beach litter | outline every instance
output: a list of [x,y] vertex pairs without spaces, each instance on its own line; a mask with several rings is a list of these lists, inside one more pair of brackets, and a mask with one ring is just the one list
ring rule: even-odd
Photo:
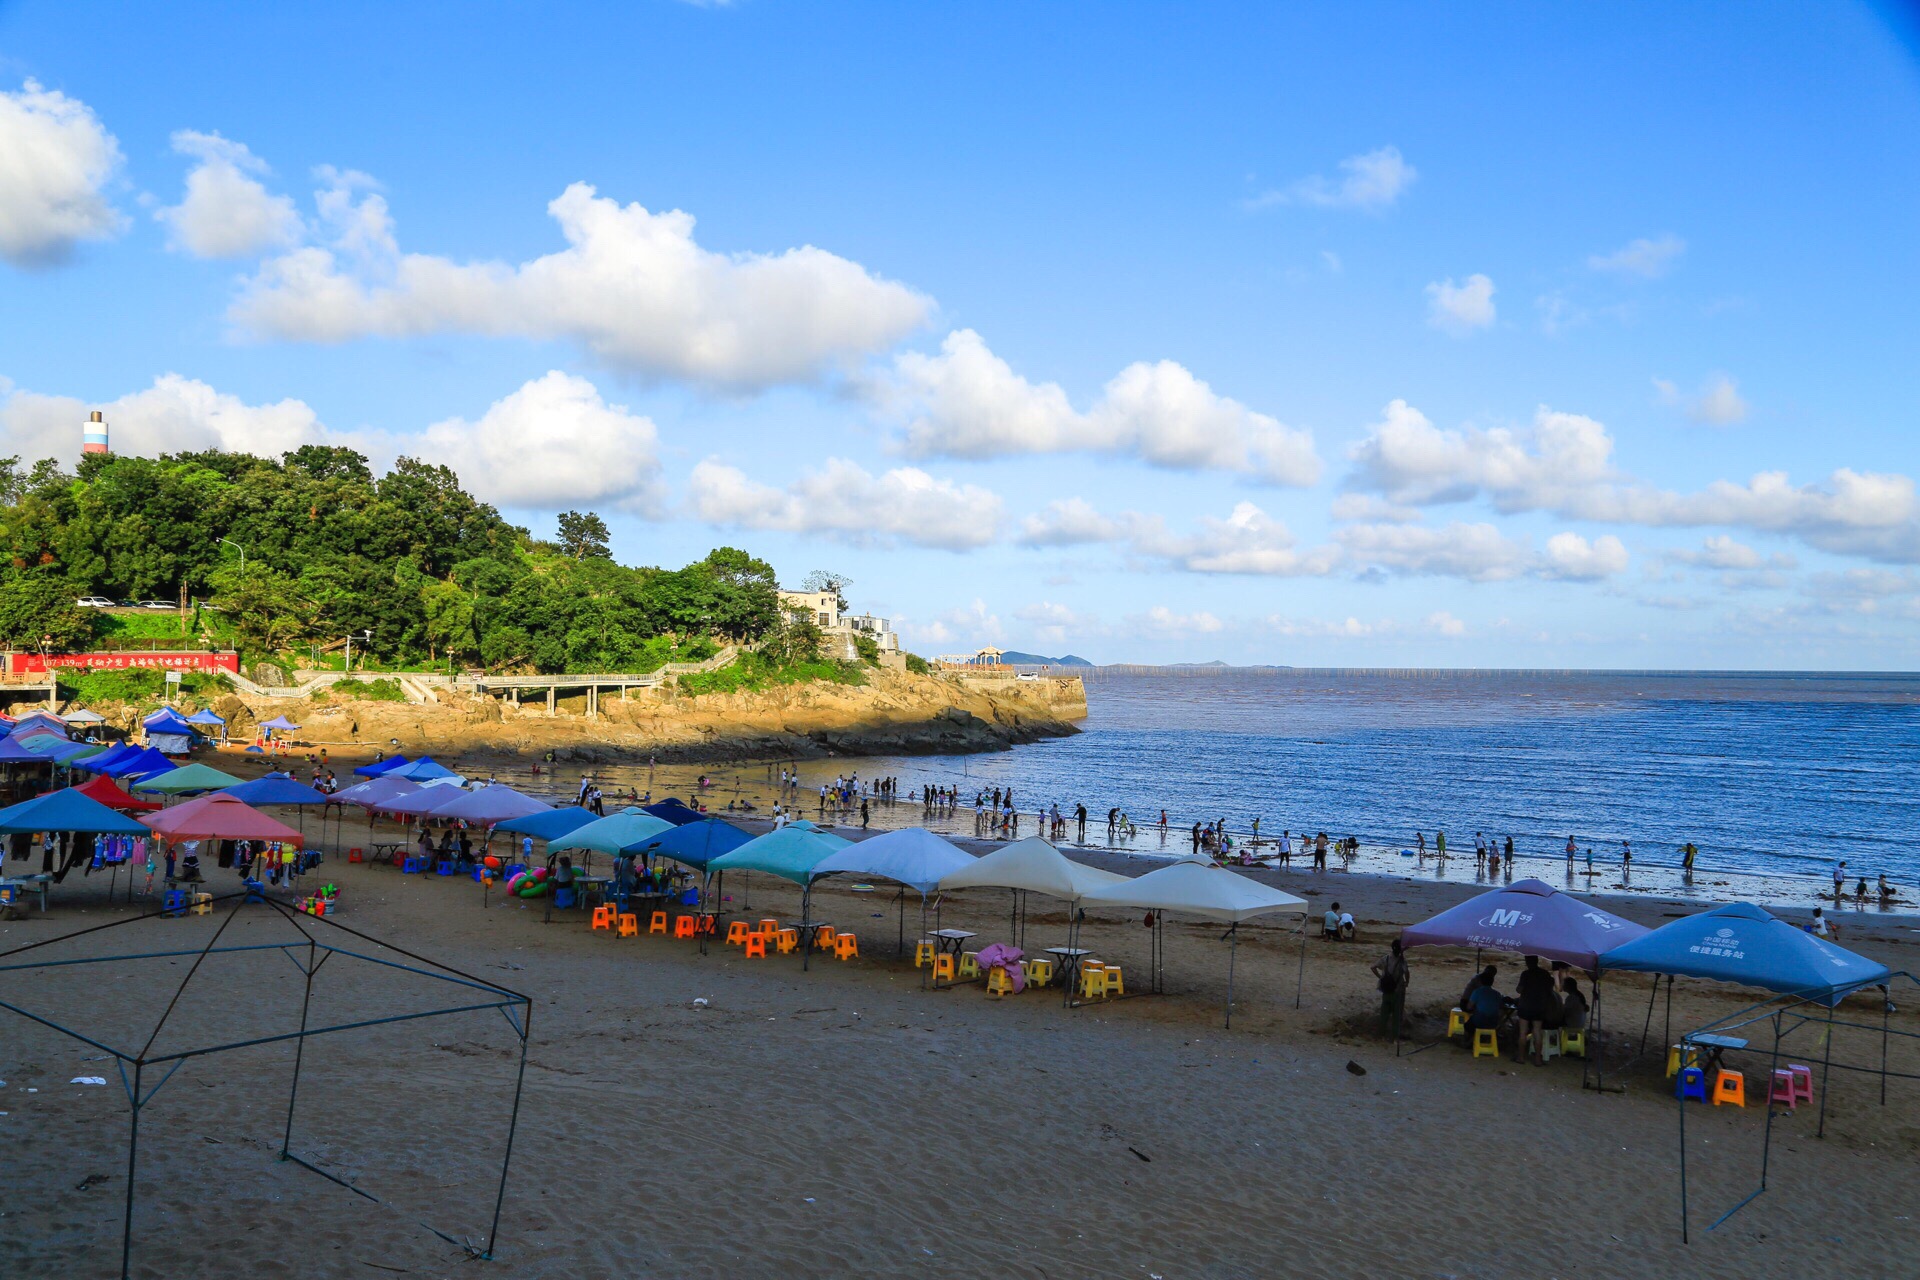
[[1346,1065],[1348,1072],[1356,1076],[1365,1076],[1367,1073],[1366,1069],[1355,1061],[1350,1060]]
[[90,1076],[74,1077],[70,1083],[78,1085],[93,1085],[104,1086],[107,1082],[104,1077]]

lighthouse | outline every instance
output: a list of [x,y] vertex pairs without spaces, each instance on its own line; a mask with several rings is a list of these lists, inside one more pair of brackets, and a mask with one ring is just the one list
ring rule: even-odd
[[108,440],[108,428],[102,412],[96,410],[91,412],[90,417],[84,426],[83,439],[83,454],[99,454],[104,455],[110,452]]

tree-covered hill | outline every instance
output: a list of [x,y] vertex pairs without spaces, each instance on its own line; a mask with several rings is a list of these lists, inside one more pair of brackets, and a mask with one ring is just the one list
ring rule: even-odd
[[274,461],[234,453],[85,457],[72,475],[45,461],[24,471],[16,459],[0,460],[0,533],[8,554],[0,580],[0,642],[22,648],[82,649],[115,623],[73,603],[84,595],[203,602],[196,624],[232,640],[252,656],[330,652],[352,635],[355,651],[382,665],[553,671],[649,670],[670,659],[703,656],[725,641],[762,641],[777,659],[806,657],[818,640],[783,627],[772,567],[740,550],[721,547],[699,562],[674,570],[619,565],[607,553],[605,524],[590,513],[568,513],[561,518],[561,545],[539,540],[463,490],[453,470],[405,458],[376,478],[364,457],[346,448],[307,446]]

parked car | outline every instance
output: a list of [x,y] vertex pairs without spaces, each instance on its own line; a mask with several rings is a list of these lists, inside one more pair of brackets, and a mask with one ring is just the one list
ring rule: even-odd
[[174,610],[178,606],[173,602],[158,600],[148,600],[140,603],[139,607],[149,610]]
[[97,596],[87,596],[77,599],[77,607],[90,608],[115,608],[114,602],[108,598]]

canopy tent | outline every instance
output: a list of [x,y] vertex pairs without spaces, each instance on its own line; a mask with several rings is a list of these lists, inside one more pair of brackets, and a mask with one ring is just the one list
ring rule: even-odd
[[[468,793],[453,785],[419,784],[416,790],[389,798],[371,807],[392,815],[411,818],[422,816]],[[407,781],[406,779],[390,778],[387,781]]]
[[430,816],[445,820],[459,820],[469,824],[493,827],[508,819],[532,816],[551,811],[552,806],[547,802],[520,792],[505,784],[494,783],[469,792],[461,792],[449,797],[442,797],[440,805],[430,810]]
[[285,716],[281,715],[267,721],[259,722],[258,727],[263,730],[268,731],[269,735],[274,731],[296,731],[301,727],[287,720]]
[[1599,957],[1600,968],[1705,978],[1791,995],[1832,1007],[1858,988],[1887,983],[1892,976],[1888,967],[1829,942],[1747,903],[1734,903],[1671,922],[1610,949]]
[[105,723],[105,717],[100,714],[89,709],[72,709],[64,715],[63,719],[69,724],[100,724]]
[[222,793],[233,797],[251,805],[304,805],[325,804],[330,800],[327,795],[282,773],[271,773],[260,778],[222,788]]
[[298,845],[305,843],[303,835],[228,794],[215,792],[141,819],[146,826],[170,840],[227,839],[265,840]]
[[37,728],[65,735],[66,731],[66,722],[63,718],[44,711],[34,711],[18,718],[14,723],[14,733],[25,733]]
[[359,805],[371,811],[390,801],[421,790],[421,784],[406,779],[382,777],[352,786],[333,794],[329,799],[335,803],[351,803]]
[[660,802],[643,806],[643,811],[672,823],[677,826],[689,824],[705,820],[707,816],[677,798],[670,797]]
[[1039,893],[1074,903],[1090,892],[1128,882],[1125,876],[1078,863],[1064,856],[1053,844],[1034,835],[1002,847],[961,866],[941,879],[938,886],[942,891],[981,887],[1003,888]]
[[142,719],[142,727],[149,745],[169,755],[184,754],[191,746],[195,730],[180,713],[168,706]]
[[850,842],[815,865],[812,875],[816,878],[840,872],[893,880],[924,895],[934,891],[946,876],[953,874],[977,860],[944,838],[918,827],[894,830],[857,842]]
[[72,789],[111,808],[124,812],[152,812],[162,807],[160,802],[132,796],[110,778],[100,775]]
[[116,835],[146,835],[149,831],[140,822],[115,811],[78,788],[65,788],[44,794],[0,811],[0,835],[47,832],[74,832]]
[[423,783],[441,779],[458,779],[462,776],[440,765],[429,756],[423,756],[388,771],[384,776],[401,778]]
[[133,790],[157,792],[162,794],[179,795],[221,790],[239,784],[241,780],[205,764],[193,763],[144,779],[134,784]]
[[97,774],[105,774],[119,761],[136,756],[140,753],[140,748],[126,743],[116,743],[97,755],[86,758],[75,766]]
[[74,742],[52,735],[36,735],[29,739],[22,739],[28,748],[64,766],[74,763],[77,758],[103,753],[105,748],[98,743]]
[[545,841],[555,840],[598,820],[597,816],[589,810],[579,807],[561,807],[510,819],[495,824],[496,831],[527,835]]
[[713,859],[707,864],[710,872],[733,870],[765,872],[805,886],[812,880],[815,867],[828,856],[852,843],[841,837],[793,824],[749,840],[728,854]]
[[1561,892],[1539,880],[1530,878],[1481,894],[1402,931],[1402,947],[1457,946],[1535,956],[1560,961],[1592,974],[1599,970],[1599,956],[1648,932],[1644,927]]
[[381,777],[410,763],[409,759],[403,755],[396,755],[358,767],[353,771],[356,775],[371,778]]
[[0,740],[0,764],[11,764],[20,763],[49,765],[53,763],[50,758],[34,750],[17,736],[9,735]]
[[190,725],[224,727],[226,721],[209,709],[203,709],[186,718],[186,722]]
[[649,856],[657,854],[704,871],[712,860],[734,851],[752,839],[751,835],[730,823],[717,818],[703,818],[699,821],[684,824],[662,833],[648,843],[645,851]]
[[149,746],[135,749],[131,754],[123,757],[104,772],[114,777],[135,778],[170,772],[178,766],[163,753]]
[[595,819],[562,836],[548,840],[547,847],[550,852],[582,850],[616,854],[643,846],[649,839],[673,828],[674,824],[644,812],[636,807],[628,807],[614,814]]
[[1157,914],[1169,911],[1227,924],[1230,947],[1225,1025],[1231,1028],[1232,995],[1238,926],[1246,920],[1269,914],[1299,914],[1303,921],[1303,958],[1307,901],[1224,868],[1187,861],[1163,867],[1140,877],[1083,894],[1081,905],[1145,909],[1156,912],[1156,936],[1159,932]]

